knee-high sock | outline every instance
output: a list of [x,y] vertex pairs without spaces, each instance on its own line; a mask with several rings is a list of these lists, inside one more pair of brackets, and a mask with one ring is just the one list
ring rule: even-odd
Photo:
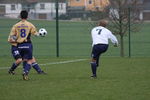
[[14,71],[19,65],[20,64],[13,63],[10,69],[12,71]]
[[97,66],[96,62],[91,62],[91,67],[93,75],[96,76]]
[[23,73],[24,73],[28,74],[31,68],[31,65],[26,62],[28,61],[24,61],[23,64]]
[[42,71],[38,64],[35,62],[33,64],[32,62],[32,66],[37,72],[41,72]]

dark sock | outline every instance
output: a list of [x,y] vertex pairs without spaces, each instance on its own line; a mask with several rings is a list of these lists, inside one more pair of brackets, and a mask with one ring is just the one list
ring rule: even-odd
[[38,64],[35,62],[33,64],[32,62],[32,66],[37,72],[41,72],[42,71]]
[[29,64],[25,61],[23,63],[23,72],[27,74],[28,74],[31,68],[31,65]]
[[10,69],[12,71],[13,71],[17,68],[19,64],[13,63]]
[[96,62],[91,62],[91,67],[93,75],[94,76],[96,76],[97,66]]

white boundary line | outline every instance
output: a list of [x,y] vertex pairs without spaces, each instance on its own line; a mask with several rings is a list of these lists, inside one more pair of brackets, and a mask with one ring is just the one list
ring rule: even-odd
[[[42,64],[38,64],[41,66],[51,65],[64,64],[77,62],[84,61],[88,59],[76,59],[74,60],[70,60],[64,61],[54,62]],[[11,68],[9,67],[0,67],[0,70],[7,69]]]
[[42,64],[38,64],[41,66],[52,65],[56,64],[54,65],[59,64],[63,64],[70,63],[83,61],[88,60],[86,59],[78,59],[74,60],[70,60],[66,61],[54,62]]

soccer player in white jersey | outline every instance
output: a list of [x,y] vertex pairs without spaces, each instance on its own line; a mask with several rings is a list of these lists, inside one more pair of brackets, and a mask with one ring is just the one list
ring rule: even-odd
[[113,35],[111,31],[106,28],[107,24],[108,26],[108,21],[106,20],[100,20],[97,27],[94,27],[91,32],[92,40],[93,41],[92,46],[92,59],[91,63],[92,75],[91,77],[93,78],[97,78],[97,74],[96,71],[97,73],[97,68],[99,65],[99,59],[102,53],[106,52],[108,48],[109,44],[109,38],[114,45],[116,47],[118,46],[118,42],[117,38]]

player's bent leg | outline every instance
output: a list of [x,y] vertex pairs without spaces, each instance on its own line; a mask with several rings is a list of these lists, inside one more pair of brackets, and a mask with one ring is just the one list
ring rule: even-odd
[[41,70],[40,66],[38,64],[35,59],[35,57],[34,57],[30,60],[28,61],[30,62],[32,67],[36,70],[38,74],[47,74],[45,72]]
[[23,61],[23,69],[24,73],[27,73],[28,74],[31,68],[31,66],[27,61]]
[[22,59],[20,58],[16,60],[15,63],[14,62],[8,72],[10,74],[14,75],[15,74],[14,70],[19,66],[22,61]]
[[39,63],[34,62],[30,65],[37,71],[38,74],[47,74],[43,71],[42,71],[38,64]]
[[23,61],[23,75],[22,73],[23,77],[23,80],[29,80],[28,75],[31,68],[31,65],[27,62],[29,61],[24,60],[26,61]]

